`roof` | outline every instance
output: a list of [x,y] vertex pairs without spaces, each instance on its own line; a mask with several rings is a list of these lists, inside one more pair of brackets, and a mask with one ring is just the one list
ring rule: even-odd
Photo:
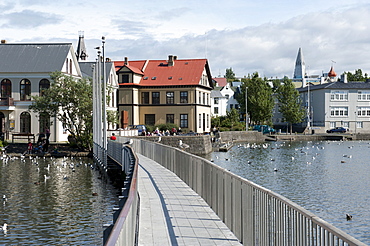
[[[93,76],[93,65],[97,64],[95,63],[97,62],[89,62],[81,61],[83,62],[79,62],[80,69],[83,75],[83,77],[88,77],[92,78]],[[112,69],[113,63],[111,62],[107,62],[105,63],[106,71],[106,77],[107,79],[110,74],[110,70]],[[103,67],[103,63],[101,63],[102,65],[102,69]]]
[[[128,61],[128,64],[126,66],[124,61],[115,61],[114,64],[117,72],[118,71],[125,67],[137,74],[141,74],[142,77],[139,83],[140,86],[159,86],[194,85],[199,85],[204,70],[205,68],[210,75],[207,59],[176,59],[173,66],[169,66],[167,60],[150,60],[132,61]],[[212,86],[212,82],[209,80],[210,86]],[[125,85],[129,85],[132,83],[125,83]]]
[[212,98],[224,98],[226,97],[222,95],[219,90],[212,90],[210,96]]
[[216,78],[213,78],[213,79],[218,85],[218,86],[222,87],[226,85],[227,83],[227,79],[225,78],[220,77]]
[[[330,89],[370,89],[370,83],[364,82],[350,82],[346,83],[340,82],[328,82],[330,83],[326,83],[317,85],[310,85],[310,90]],[[305,87],[296,89],[300,92],[304,92],[308,90],[308,86]]]
[[0,73],[30,73],[35,72],[48,73],[56,71],[61,71],[69,52],[73,48],[71,43],[45,43],[39,44],[35,43],[31,44],[24,44],[19,43],[15,44],[0,44]]

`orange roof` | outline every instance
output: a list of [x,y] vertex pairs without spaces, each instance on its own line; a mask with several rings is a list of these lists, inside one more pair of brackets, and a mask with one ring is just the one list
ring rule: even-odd
[[332,66],[328,74],[329,77],[336,77],[337,75],[334,70],[333,67],[334,66]]
[[[124,61],[115,61],[114,64],[117,72],[122,66],[125,66],[134,72],[143,75],[140,81],[139,85],[144,86],[162,86],[185,85],[199,85],[201,78],[203,72],[205,68],[208,69],[207,59],[186,59],[182,60],[176,59],[173,66],[168,66],[168,60],[152,60],[132,61],[128,61],[128,65],[124,65]],[[131,85],[129,84],[125,83],[125,85]]]
[[227,82],[227,79],[225,78],[219,77],[217,78],[213,78],[213,81],[214,79],[217,83],[219,87],[221,87],[226,86]]

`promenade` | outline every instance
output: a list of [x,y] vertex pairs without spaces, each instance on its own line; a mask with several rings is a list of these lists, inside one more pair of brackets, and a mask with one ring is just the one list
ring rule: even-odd
[[241,245],[235,236],[218,217],[203,199],[178,177],[173,173],[156,162],[142,155],[137,154],[139,159],[138,188],[140,196],[139,245]]

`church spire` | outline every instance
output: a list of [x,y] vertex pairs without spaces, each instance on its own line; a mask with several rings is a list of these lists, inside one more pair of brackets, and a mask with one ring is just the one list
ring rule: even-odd
[[304,79],[306,71],[305,67],[305,63],[303,57],[302,50],[300,47],[299,49],[295,65],[294,76],[293,74],[293,79]]
[[87,56],[88,57],[84,40],[84,33],[83,31],[79,31],[79,39],[77,47],[76,55],[78,62],[81,58],[81,60],[86,60]]

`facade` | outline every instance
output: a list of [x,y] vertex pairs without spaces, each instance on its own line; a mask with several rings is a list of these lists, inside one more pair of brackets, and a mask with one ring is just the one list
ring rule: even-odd
[[28,110],[28,108],[32,103],[31,96],[40,94],[44,88],[50,87],[50,73],[58,71],[76,78],[81,78],[81,72],[71,43],[9,44],[3,40],[0,46],[0,76],[1,90],[0,113],[0,131],[5,135],[5,139],[11,139],[12,133],[23,133],[36,134],[45,132],[46,129],[50,129],[51,134],[50,141],[60,142],[61,141],[67,141],[68,135],[60,123],[54,118],[47,116],[40,116]]
[[220,87],[216,87],[215,89],[211,91],[211,115],[212,117],[221,116],[225,116],[227,111],[227,103],[228,101],[224,95],[222,95],[219,89],[221,89]]
[[167,60],[151,60],[129,61],[126,57],[124,61],[116,61],[114,62],[118,78],[119,90],[118,106],[120,114],[122,129],[128,125],[156,125],[160,124],[173,123],[181,127],[184,132],[188,132],[192,131],[198,133],[209,132],[211,127],[211,100],[210,95],[213,88],[212,79],[207,59],[179,59],[175,56],[170,55]]
[[310,105],[310,125],[314,128],[316,132],[326,132],[326,130],[336,127],[343,127],[349,130],[350,133],[370,133],[370,83],[364,82],[332,82],[324,84],[308,86],[303,88],[298,89],[305,105]]

